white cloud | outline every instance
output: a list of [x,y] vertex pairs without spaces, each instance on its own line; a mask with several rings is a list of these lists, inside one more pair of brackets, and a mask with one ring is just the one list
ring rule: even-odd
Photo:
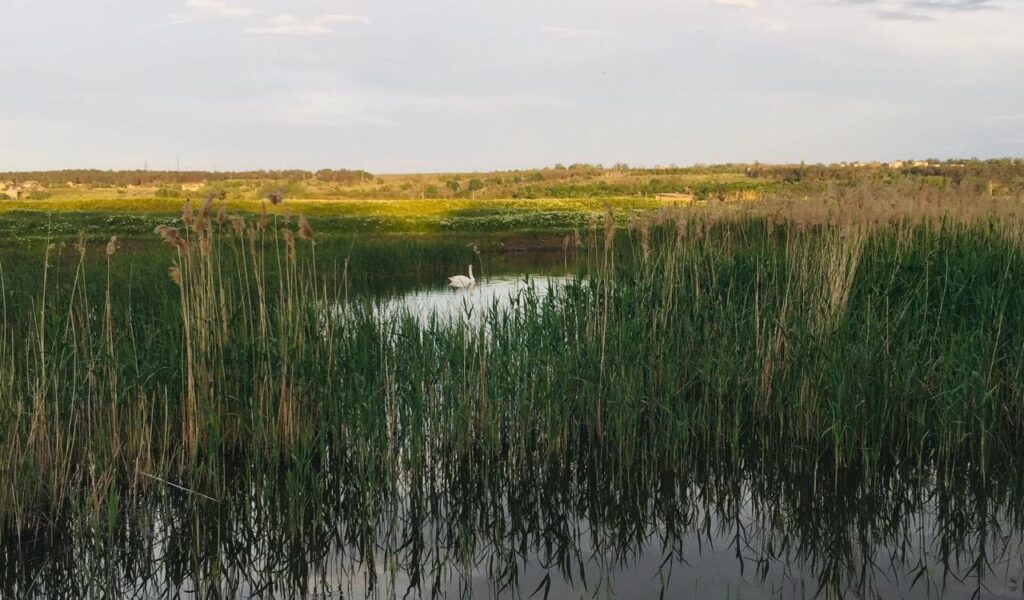
[[553,27],[545,27],[540,30],[545,34],[563,38],[598,37],[607,34],[603,30],[591,28],[554,27]]
[[246,33],[259,34],[274,34],[308,36],[330,35],[336,32],[336,25],[355,24],[369,24],[370,20],[366,16],[332,14],[322,15],[310,18],[303,18],[287,14],[275,16],[267,20],[264,26],[258,27],[253,27],[246,29]]
[[723,6],[750,9],[754,9],[758,7],[758,0],[711,0],[712,3]]
[[185,0],[185,12],[176,16],[173,22],[182,23],[206,19],[229,18],[238,18],[250,16],[256,14],[257,10],[228,5],[228,3],[218,0]]

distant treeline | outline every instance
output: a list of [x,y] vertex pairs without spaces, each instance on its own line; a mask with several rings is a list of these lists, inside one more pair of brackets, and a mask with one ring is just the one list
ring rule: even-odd
[[363,170],[323,169],[318,171],[292,170],[218,171],[176,171],[68,169],[51,171],[0,172],[0,182],[11,181],[19,184],[28,181],[35,181],[45,185],[61,185],[69,183],[105,186],[125,186],[129,185],[150,186],[234,180],[283,180],[296,181],[315,178],[326,182],[352,184],[372,179],[373,175]]
[[941,161],[934,159],[923,161],[899,161],[895,163],[845,164],[832,165],[816,164],[781,165],[754,164],[746,167],[747,177],[770,179],[792,182],[807,181],[846,181],[860,180],[873,175],[896,172],[911,175],[945,177],[955,182],[970,178],[1007,183],[1024,178],[1024,159],[1007,158],[987,160],[953,160]]

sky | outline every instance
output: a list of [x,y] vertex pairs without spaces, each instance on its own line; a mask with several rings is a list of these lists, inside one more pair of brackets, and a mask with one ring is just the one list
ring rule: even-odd
[[654,165],[736,162],[814,162],[1024,156],[1024,0],[402,0],[3,0],[0,23],[0,171],[65,168],[236,170],[266,168],[363,168],[375,173],[494,170],[579,163]]

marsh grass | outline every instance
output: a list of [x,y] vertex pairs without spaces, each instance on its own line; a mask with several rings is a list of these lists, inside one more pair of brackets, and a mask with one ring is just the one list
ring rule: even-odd
[[[515,589],[515,540],[540,549],[570,574],[571,523],[585,517],[614,556],[625,557],[655,529],[667,539],[704,518],[671,512],[689,497],[720,513],[760,489],[766,505],[807,513],[786,527],[822,556],[821,585],[836,595],[857,584],[855,550],[827,550],[862,524],[852,512],[828,531],[823,520],[842,498],[892,493],[881,504],[905,514],[933,489],[981,489],[1014,505],[1024,429],[1024,256],[1018,204],[954,189],[939,197],[918,189],[872,203],[862,200],[839,197],[801,203],[675,208],[620,231],[611,212],[579,237],[578,281],[544,296],[528,292],[512,310],[493,307],[477,325],[379,312],[372,301],[347,298],[348,267],[318,262],[313,228],[284,214],[230,218],[211,202],[184,211],[181,228],[161,227],[171,269],[144,281],[150,293],[121,301],[118,277],[93,278],[81,250],[78,265],[55,285],[48,249],[26,312],[4,309],[0,361],[0,519],[9,540],[74,522],[93,539],[116,539],[128,530],[152,528],[154,506],[167,506],[166,522],[199,528],[200,511],[242,510],[230,523],[279,515],[286,544],[340,520],[345,533],[320,531],[372,569],[383,535],[398,554],[383,559],[393,578],[397,560],[427,588],[423,564],[451,569],[472,560],[478,544],[488,540],[499,550],[491,578]],[[442,546],[457,549],[451,561],[403,554],[424,549],[423,530],[447,526]],[[943,517],[950,548],[973,536],[969,511]],[[104,255],[112,274],[125,249]],[[200,578],[209,563],[180,566]],[[815,497],[830,500],[818,513]]]

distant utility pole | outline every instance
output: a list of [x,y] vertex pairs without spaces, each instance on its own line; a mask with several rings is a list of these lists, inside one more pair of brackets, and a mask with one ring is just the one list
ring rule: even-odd
[[176,171],[180,171],[180,157],[178,156],[176,156]]
[[144,171],[148,171],[148,159],[144,159],[144,165],[143,169]]

